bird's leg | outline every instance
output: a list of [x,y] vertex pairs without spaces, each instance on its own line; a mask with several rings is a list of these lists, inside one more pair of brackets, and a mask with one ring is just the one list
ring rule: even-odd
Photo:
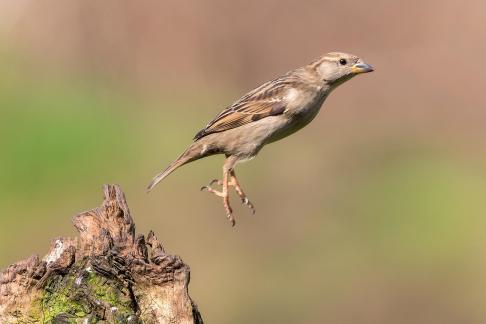
[[230,180],[229,185],[234,186],[235,190],[240,198],[242,203],[243,204],[247,206],[251,209],[254,215],[256,211],[253,204],[250,201],[244,192],[239,183],[236,177],[236,175],[234,170],[233,168],[230,172]]
[[[236,158],[231,156],[226,159],[223,168],[223,181],[217,180],[218,179],[212,180],[208,186],[203,186],[200,190],[207,190],[212,193],[218,196],[223,198],[223,204],[228,218],[233,227],[235,224],[235,220],[232,214],[232,209],[230,205],[229,198],[228,188],[229,184],[230,173],[236,162]],[[221,191],[216,190],[210,187],[215,183],[223,186]]]
[[[234,169],[231,169],[229,172],[228,186],[231,186],[235,188],[235,190],[240,198],[242,203],[247,206],[251,209],[254,215],[256,211],[253,205],[248,198],[241,187],[236,176]],[[216,184],[222,186],[224,182],[217,179],[215,179],[210,182],[208,186],[203,186],[200,190],[207,190],[212,193],[220,197],[224,197],[223,191],[219,191],[212,188],[211,185]]]
[[227,216],[228,220],[231,222],[232,226],[235,226],[235,220],[232,214],[232,209],[230,205],[229,198],[228,187],[229,173],[230,169],[224,167],[223,176],[223,183],[222,187],[223,199],[223,203]]

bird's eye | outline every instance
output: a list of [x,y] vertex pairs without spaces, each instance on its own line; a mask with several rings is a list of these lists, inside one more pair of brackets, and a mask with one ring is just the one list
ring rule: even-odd
[[347,60],[345,59],[340,59],[339,62],[341,65],[346,65],[347,64]]

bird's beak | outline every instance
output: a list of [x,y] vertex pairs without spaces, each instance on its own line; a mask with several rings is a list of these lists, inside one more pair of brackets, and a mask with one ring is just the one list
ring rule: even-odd
[[357,63],[352,66],[352,73],[355,74],[365,73],[374,71],[373,67],[370,65],[366,63],[358,61]]

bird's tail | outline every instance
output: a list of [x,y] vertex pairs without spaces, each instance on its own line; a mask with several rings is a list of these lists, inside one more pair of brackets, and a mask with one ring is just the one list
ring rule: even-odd
[[178,168],[188,163],[199,159],[208,155],[209,155],[200,142],[195,142],[188,148],[174,161],[164,170],[155,176],[147,188],[147,192],[149,192],[161,181],[169,175]]

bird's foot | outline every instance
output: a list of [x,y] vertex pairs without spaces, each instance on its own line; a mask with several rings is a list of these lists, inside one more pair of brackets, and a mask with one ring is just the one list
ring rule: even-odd
[[[233,187],[240,198],[241,199],[241,203],[251,209],[253,215],[257,212],[254,206],[248,198],[239,184],[235,176],[234,178],[234,175],[228,183],[228,186],[232,186]],[[212,188],[211,186],[215,184],[216,184],[222,187],[223,183],[221,180],[217,179],[213,179],[207,186],[203,186],[200,190],[206,190],[220,197],[224,197],[223,193]]]
[[201,191],[207,190],[209,192],[215,194],[215,195],[220,197],[224,197],[224,193],[221,191],[216,190],[211,187],[213,184],[217,183],[218,185],[222,185],[222,181],[217,179],[214,179],[206,186],[201,187]]
[[247,206],[252,212],[252,214],[255,214],[256,212],[256,210],[254,206],[249,199],[245,196],[246,197],[241,197],[241,200],[242,204]]
[[246,206],[251,209],[253,215],[254,213],[255,215],[256,210],[254,206],[248,198],[242,189],[237,180],[235,176],[232,176],[230,182],[227,184],[234,187],[237,193],[241,200],[242,204]]
[[226,213],[228,219],[233,227],[236,225],[235,219],[232,213],[233,212],[229,202],[229,196],[228,194],[224,197],[223,198],[223,203]]
[[201,191],[206,190],[209,192],[214,194],[219,197],[223,198],[223,204],[225,209],[226,215],[232,226],[235,226],[236,222],[233,213],[229,200],[229,196],[228,192],[220,191],[213,189],[211,186],[216,183],[219,185],[222,185],[222,181],[215,179],[210,182],[209,185],[201,187]]

